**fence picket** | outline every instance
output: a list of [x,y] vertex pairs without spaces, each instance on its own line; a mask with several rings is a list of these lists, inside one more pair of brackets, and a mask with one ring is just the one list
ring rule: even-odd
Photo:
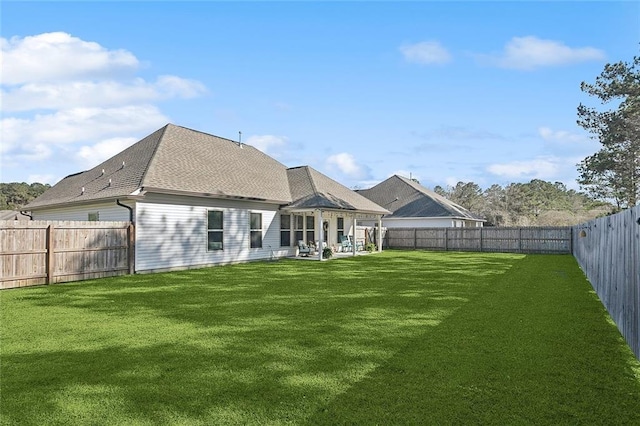
[[640,205],[614,215],[597,219],[573,227],[572,238],[573,254],[602,302],[636,356],[640,359],[640,260]]
[[0,221],[0,289],[55,283],[126,274],[134,272],[133,258],[134,226],[128,222],[81,222],[59,221]]
[[433,250],[446,250],[502,252],[533,253],[571,253],[571,227],[537,227],[525,228],[487,227],[485,228],[387,228],[384,242],[386,248],[407,248]]

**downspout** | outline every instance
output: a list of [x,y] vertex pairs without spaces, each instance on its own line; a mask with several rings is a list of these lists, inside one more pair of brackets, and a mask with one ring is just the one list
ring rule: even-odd
[[116,204],[129,210],[129,220],[132,224],[133,222],[133,208],[124,204],[123,204],[118,200],[120,199],[116,199]]

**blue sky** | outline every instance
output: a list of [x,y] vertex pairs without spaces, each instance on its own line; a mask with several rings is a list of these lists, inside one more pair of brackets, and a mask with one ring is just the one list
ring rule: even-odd
[[581,81],[594,81],[607,62],[630,61],[640,46],[640,2],[627,2],[91,2],[1,2],[2,85],[2,134],[0,181],[55,182],[69,174],[91,168],[169,122],[235,140],[239,137],[291,167],[308,164],[351,188],[367,188],[393,174],[416,177],[427,187],[472,181],[485,188],[495,183],[527,182],[533,178],[562,182],[576,190],[576,163],[600,148],[576,123],[576,109],[580,101],[596,107],[597,101],[580,92]]

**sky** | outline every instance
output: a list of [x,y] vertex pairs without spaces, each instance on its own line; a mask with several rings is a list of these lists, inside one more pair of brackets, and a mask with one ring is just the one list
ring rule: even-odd
[[607,63],[632,60],[640,45],[640,2],[487,2],[379,1],[219,2],[212,1],[74,2],[21,2],[4,0],[0,4],[1,87],[0,182],[55,183],[67,175],[90,169],[166,124],[171,123],[255,146],[289,167],[309,165],[350,188],[368,188],[394,174],[415,178],[428,188],[454,186],[458,182],[474,182],[482,188],[540,179],[578,189],[576,164],[599,149],[600,145],[576,124],[578,104],[601,108],[599,101],[580,91],[580,82],[593,82]]

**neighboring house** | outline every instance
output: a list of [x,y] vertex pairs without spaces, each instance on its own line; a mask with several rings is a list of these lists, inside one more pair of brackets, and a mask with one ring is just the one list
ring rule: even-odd
[[68,176],[28,205],[34,220],[67,220],[132,221],[136,226],[135,272],[179,269],[296,255],[298,239],[311,243],[322,239],[330,245],[338,242],[340,235],[353,235],[358,221],[366,219],[380,222],[387,210],[309,167],[288,168],[254,147],[182,127],[169,124],[90,170]]
[[26,215],[19,211],[7,210],[0,210],[0,220],[31,220],[30,216]]
[[[389,228],[453,227],[482,227],[485,220],[481,217],[472,213],[463,207],[452,202],[412,180],[395,175],[369,189],[357,191],[358,193],[392,212],[382,218],[382,226]],[[374,226],[372,222],[366,222],[365,225]]]

